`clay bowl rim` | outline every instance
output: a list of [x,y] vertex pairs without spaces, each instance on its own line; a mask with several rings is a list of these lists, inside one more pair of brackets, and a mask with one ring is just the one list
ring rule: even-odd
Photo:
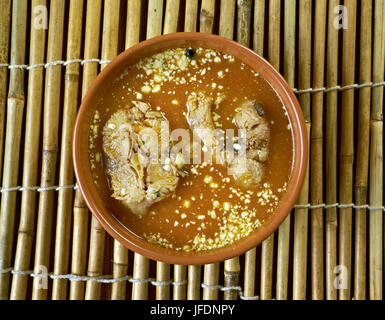
[[[123,52],[108,64],[99,74],[89,88],[79,109],[75,125],[73,139],[73,162],[78,185],[89,208],[93,214],[106,231],[126,247],[133,251],[151,259],[171,264],[192,265],[200,265],[222,261],[242,254],[258,245],[275,231],[287,216],[294,205],[297,198],[305,176],[308,158],[307,132],[304,119],[300,105],[294,93],[282,76],[262,57],[251,50],[234,41],[215,35],[199,33],[187,33],[183,32],[159,36],[142,42]],[[157,52],[167,48],[197,46],[215,49],[232,55],[247,64],[267,80],[277,93],[287,110],[292,127],[294,150],[294,160],[292,166],[292,170],[287,189],[274,213],[259,228],[243,239],[233,244],[217,249],[201,252],[191,252],[187,253],[164,248],[150,243],[136,236],[120,223],[105,207],[95,187],[91,173],[88,154],[88,133],[90,125],[91,111],[96,109],[97,102],[105,88],[104,84],[109,78],[113,79],[129,65],[128,60],[138,61],[138,59],[151,55],[150,51]]]

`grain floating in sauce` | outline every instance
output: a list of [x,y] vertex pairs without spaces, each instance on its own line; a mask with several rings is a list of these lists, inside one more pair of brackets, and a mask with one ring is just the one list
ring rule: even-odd
[[[89,150],[91,166],[96,187],[116,218],[134,234],[149,241],[174,250],[193,251],[208,250],[225,246],[243,238],[262,225],[273,213],[286,189],[290,176],[293,159],[293,144],[291,128],[287,113],[281,101],[269,83],[248,66],[236,58],[211,49],[197,48],[176,48],[167,50],[141,60],[135,65],[129,67],[111,84],[98,105],[98,110],[91,124]],[[215,98],[223,94],[225,98],[217,108],[213,108],[212,117],[216,127],[224,130],[231,129],[237,130],[233,122],[236,108],[245,100],[256,100],[262,104],[270,126],[270,152],[262,182],[256,188],[246,189],[239,187],[232,177],[227,175],[227,169],[219,164],[203,164],[188,165],[190,174],[181,179],[175,193],[172,197],[153,204],[149,212],[143,216],[134,215],[117,200],[111,198],[112,191],[105,170],[101,131],[104,125],[114,112],[129,105],[130,101],[137,100],[149,103],[154,110],[161,111],[169,121],[170,129],[181,128],[189,129],[186,117],[186,102],[189,94],[202,92],[207,96]]]

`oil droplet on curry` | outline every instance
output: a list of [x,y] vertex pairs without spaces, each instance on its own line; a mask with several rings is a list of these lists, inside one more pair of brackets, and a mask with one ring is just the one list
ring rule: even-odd
[[[269,83],[247,65],[232,56],[210,49],[200,48],[176,48],[164,51],[143,59],[127,69],[113,82],[100,102],[91,124],[89,139],[89,156],[95,184],[114,216],[134,234],[152,243],[179,251],[200,251],[218,248],[231,244],[245,237],[258,228],[273,214],[286,190],[291,172],[293,157],[293,144],[291,127],[287,113],[281,101]],[[239,155],[242,148],[241,139],[246,142],[241,162]],[[158,152],[155,158],[149,157],[152,149]],[[188,139],[182,140],[183,133],[187,133]]]

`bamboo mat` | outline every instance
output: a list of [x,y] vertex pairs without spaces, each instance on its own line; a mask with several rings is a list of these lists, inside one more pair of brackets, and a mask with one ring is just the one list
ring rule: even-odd
[[[383,179],[383,107],[385,44],[385,0],[379,0],[283,0],[218,0],[146,0],[69,0],[0,0],[0,174],[2,178],[0,230],[0,299],[339,299],[383,299],[384,206]],[[110,237],[90,214],[75,183],[71,155],[72,133],[77,109],[87,89],[102,68],[120,52],[146,38],[178,31],[196,31],[219,34],[248,46],[265,57],[282,73],[298,96],[307,124],[310,148],[309,171],[295,208],[276,232],[258,247],[241,256],[224,262],[200,266],[169,265],[147,259],[126,249]]]

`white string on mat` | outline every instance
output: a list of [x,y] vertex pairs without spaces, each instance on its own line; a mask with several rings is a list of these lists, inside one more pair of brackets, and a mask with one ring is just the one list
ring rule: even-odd
[[241,300],[258,300],[260,299],[259,296],[245,296],[243,293],[242,287],[240,286],[231,286],[213,285],[209,285],[202,283],[201,286],[202,288],[211,290],[230,291],[237,291]]
[[47,68],[51,66],[63,65],[64,66],[75,63],[79,63],[81,65],[85,65],[83,64],[88,63],[95,62],[101,64],[107,64],[111,62],[111,60],[92,58],[93,59],[78,59],[68,60],[66,61],[60,60],[44,63],[29,65],[13,65],[6,63],[0,63],[0,67],[4,67],[10,69],[24,69],[29,70],[39,68],[43,68],[41,67]]
[[[91,281],[108,284],[127,281],[133,283],[149,283],[154,286],[166,286],[171,285],[175,286],[186,285],[188,281],[185,279],[181,281],[174,281],[170,280],[166,281],[157,281],[153,278],[135,279],[129,275],[117,278],[113,278],[113,275],[93,276],[84,276],[72,274],[62,274],[56,275],[52,273],[35,273],[31,270],[15,270],[11,267],[3,269],[0,269],[0,274],[10,273],[15,274],[27,275],[33,277],[48,277],[52,279],[63,279],[76,282],[77,281]],[[213,285],[209,285],[202,283],[201,286],[202,288],[211,290],[230,291],[237,291],[241,300],[258,300],[261,298],[258,296],[245,296],[241,286],[231,286]]]
[[92,58],[90,59],[85,59],[81,61],[81,65],[84,65],[86,63],[95,62],[100,63],[101,60],[100,59]]
[[[166,286],[170,285],[175,286],[179,286],[186,285],[187,281],[186,279],[179,281],[168,280],[166,281],[157,281],[153,278],[135,279],[132,276],[128,275],[114,279],[112,275],[96,276],[84,276],[72,274],[61,274],[57,275],[52,273],[35,273],[31,270],[15,270],[11,268],[1,269],[0,274],[10,273],[14,274],[27,275],[33,277],[48,277],[52,279],[63,279],[71,281],[91,281],[108,284],[112,283],[121,282],[127,281],[133,283],[149,283],[154,286]],[[238,291],[240,299],[247,300],[258,300],[260,296],[244,296],[241,286],[231,286],[213,285],[209,285],[202,283],[201,286],[203,288],[212,290],[229,291]]]
[[76,184],[71,184],[73,185],[53,186],[42,187],[38,186],[20,186],[4,188],[0,189],[0,193],[18,191],[35,191],[39,192],[48,191],[57,191],[67,189],[74,189],[74,190],[78,189],[78,185]]
[[[353,203],[347,204],[334,203],[332,204],[320,203],[322,204],[312,204],[308,203],[306,204],[298,204],[294,205],[293,209],[317,209],[322,208],[327,209],[334,208],[343,209],[348,208],[359,209],[376,210],[380,210],[385,211],[385,206],[371,206],[367,204],[358,205]],[[43,187],[37,186],[20,186],[4,188],[0,189],[0,193],[8,192],[23,191],[35,191],[39,192],[48,191],[58,191],[66,189],[73,189],[77,191],[78,187],[77,183],[72,185],[54,186]]]
[[385,211],[385,206],[371,206],[367,204],[361,205],[357,205],[353,203],[347,204],[333,203],[335,204],[325,204],[325,203],[314,205],[307,203],[309,204],[302,204],[304,205],[297,204],[293,207],[296,209],[317,209],[322,208],[326,209],[335,208],[343,209],[348,208],[359,209],[376,210],[380,210]]
[[177,286],[186,285],[187,281],[186,279],[179,281],[168,280],[166,281],[157,281],[154,278],[136,279],[129,275],[124,276],[119,278],[115,278],[111,275],[97,276],[84,276],[72,274],[59,274],[59,275],[51,273],[35,273],[31,270],[15,270],[11,268],[1,269],[0,274],[10,273],[15,274],[28,275],[32,277],[48,277],[52,279],[65,279],[71,281],[91,281],[103,283],[112,283],[119,282],[128,281],[132,283],[149,283],[155,286],[166,286],[170,285]]
[[[29,65],[13,65],[6,63],[0,63],[0,67],[5,67],[11,69],[24,69],[29,70],[42,67],[47,68],[51,66],[61,65],[65,66],[69,64],[76,63],[80,63],[80,65],[84,65],[86,63],[92,63],[107,64],[111,62],[111,60],[104,60],[96,58],[92,58],[88,59],[77,59],[69,60],[65,61],[61,60],[44,63]],[[341,91],[353,89],[359,89],[367,87],[375,88],[376,87],[385,86],[385,81],[380,82],[370,82],[359,84],[354,84],[342,86],[338,85],[330,88],[325,87],[315,88],[299,89],[295,88],[291,89],[297,94],[313,93],[324,92]]]
[[342,91],[354,89],[359,89],[369,87],[375,88],[376,87],[385,86],[385,81],[381,81],[383,82],[374,82],[376,83],[370,82],[359,84],[354,84],[342,86],[338,85],[333,87],[328,88],[326,87],[315,88],[299,89],[293,88],[293,91],[297,94],[311,93],[326,92],[324,93],[335,91]]
[[[385,206],[371,206],[368,204],[358,205],[353,203],[347,204],[342,204],[338,203],[328,204],[324,203],[318,204],[312,204],[309,203],[305,204],[298,204],[294,205],[294,209],[314,209],[325,208],[323,209],[337,208],[341,209],[348,208],[359,209],[376,210],[380,210],[385,211]],[[0,189],[0,193],[8,192],[21,191],[35,191],[39,192],[48,191],[57,191],[67,189],[74,189],[74,190],[78,189],[77,183],[72,185],[54,186],[43,187],[37,186],[21,186],[4,188]]]
[[25,69],[29,66],[27,65],[8,65],[8,68],[11,69]]

